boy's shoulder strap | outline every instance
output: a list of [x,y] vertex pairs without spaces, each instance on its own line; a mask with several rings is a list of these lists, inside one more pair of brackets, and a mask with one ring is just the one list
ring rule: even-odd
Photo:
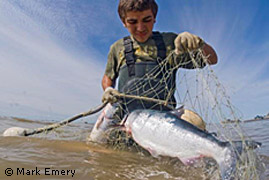
[[153,38],[157,47],[157,54],[158,52],[157,56],[158,58],[162,58],[160,59],[162,60],[166,58],[166,47],[164,42],[163,37],[160,33],[161,32],[155,31],[157,32],[152,32],[153,34]]
[[[135,58],[133,46],[133,42],[130,36],[127,36],[123,38],[124,44],[124,49],[125,47],[124,54],[125,52],[126,63],[128,68],[128,72],[130,77],[135,75]],[[161,59],[162,60],[166,58],[166,47],[164,42],[163,37],[160,33],[156,31],[157,32],[152,32],[153,34],[153,38],[157,47],[157,57]]]
[[135,75],[135,58],[134,54],[133,43],[130,37],[131,36],[126,36],[128,37],[124,37],[124,46],[125,50],[124,50],[126,61],[127,66],[128,68],[128,72],[130,77]]

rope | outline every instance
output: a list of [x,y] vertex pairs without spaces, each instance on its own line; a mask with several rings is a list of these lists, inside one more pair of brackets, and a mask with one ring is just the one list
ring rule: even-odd
[[50,131],[57,128],[70,123],[74,121],[83,117],[90,116],[88,115],[94,114],[98,112],[104,108],[107,104],[107,102],[104,103],[86,112],[81,113],[74,116],[68,119],[62,121],[58,123],[53,124],[48,126],[46,126],[42,128],[38,128],[30,130],[27,130],[24,135],[27,136],[28,136],[41,133],[47,131],[45,132]]
[[172,110],[175,108],[167,103],[169,102],[163,100],[151,98],[143,96],[131,95],[120,93],[113,95],[118,98],[128,98],[132,99],[141,100],[152,102],[163,105],[167,107]]
[[[70,123],[76,120],[96,113],[103,109],[107,104],[109,102],[106,102],[86,112],[81,113],[74,116],[68,119],[61,121],[61,122],[50,125],[40,128],[33,129],[27,130],[26,131],[24,135],[24,136],[28,136],[41,133],[43,132],[47,132],[55,129]],[[121,93],[115,95],[116,97],[125,98],[130,98],[134,99],[141,100],[149,101],[164,105],[165,106],[171,109],[175,109],[172,106],[168,105],[166,101],[141,96],[129,95]]]

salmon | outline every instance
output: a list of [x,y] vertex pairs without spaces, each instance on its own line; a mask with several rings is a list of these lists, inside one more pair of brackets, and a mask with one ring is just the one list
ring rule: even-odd
[[100,143],[105,143],[107,139],[107,131],[112,128],[116,126],[118,126],[116,120],[114,119],[114,115],[117,109],[117,106],[115,105],[111,105],[109,102],[104,108],[98,118],[92,130],[88,139],[88,141],[90,141]]
[[[213,135],[200,129],[193,125],[181,119],[172,112],[162,112],[154,110],[135,110],[128,115],[123,122],[127,132],[130,133],[135,142],[150,152],[152,156],[156,157],[161,156],[166,156],[179,158],[185,165],[189,165],[193,163],[198,159],[205,157],[213,158],[219,166],[220,173],[223,180],[228,180],[232,179],[236,170],[236,166],[239,156],[243,149],[243,144],[241,141],[231,142],[224,142],[219,140]],[[246,141],[247,146],[254,149],[262,144],[252,141]]]

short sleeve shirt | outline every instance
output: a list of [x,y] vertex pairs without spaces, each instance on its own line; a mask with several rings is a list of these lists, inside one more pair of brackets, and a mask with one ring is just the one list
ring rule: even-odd
[[[120,39],[113,44],[111,45],[110,50],[108,55],[108,59],[106,67],[105,74],[107,76],[113,81],[118,77],[119,73],[121,67],[126,64],[126,61],[124,51],[124,43],[123,39]],[[131,36],[133,43],[134,54],[136,59],[136,62],[147,61],[156,61],[157,59],[157,47],[154,40],[151,35],[151,37],[146,41],[147,42],[141,43],[137,41]],[[166,56],[167,56],[175,49],[174,42],[174,41],[177,36],[177,34],[168,32],[161,33],[166,47]],[[176,57],[171,56],[171,59],[168,60],[172,65],[174,61],[173,59]],[[191,67],[184,67],[187,68],[193,68]],[[187,58],[182,58],[185,59]]]

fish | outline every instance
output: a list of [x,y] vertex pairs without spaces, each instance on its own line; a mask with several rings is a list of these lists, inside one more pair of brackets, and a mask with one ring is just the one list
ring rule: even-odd
[[[125,127],[126,131],[131,135],[135,142],[150,152],[153,157],[165,156],[176,157],[185,165],[190,165],[204,157],[209,157],[214,159],[218,164],[222,180],[229,180],[233,179],[239,157],[239,153],[241,153],[243,149],[243,141],[229,142],[224,142],[219,140],[213,135],[200,129],[188,122],[181,119],[174,112],[163,112],[155,110],[136,110],[127,115],[122,123]],[[260,146],[260,143],[253,141],[246,141],[246,145],[253,149]]]
[[104,108],[98,118],[87,140],[87,141],[91,142],[102,143],[100,144],[106,143],[107,137],[107,131],[110,129],[118,126],[117,120],[115,118],[115,114],[117,110],[117,104],[114,104],[108,103]]

